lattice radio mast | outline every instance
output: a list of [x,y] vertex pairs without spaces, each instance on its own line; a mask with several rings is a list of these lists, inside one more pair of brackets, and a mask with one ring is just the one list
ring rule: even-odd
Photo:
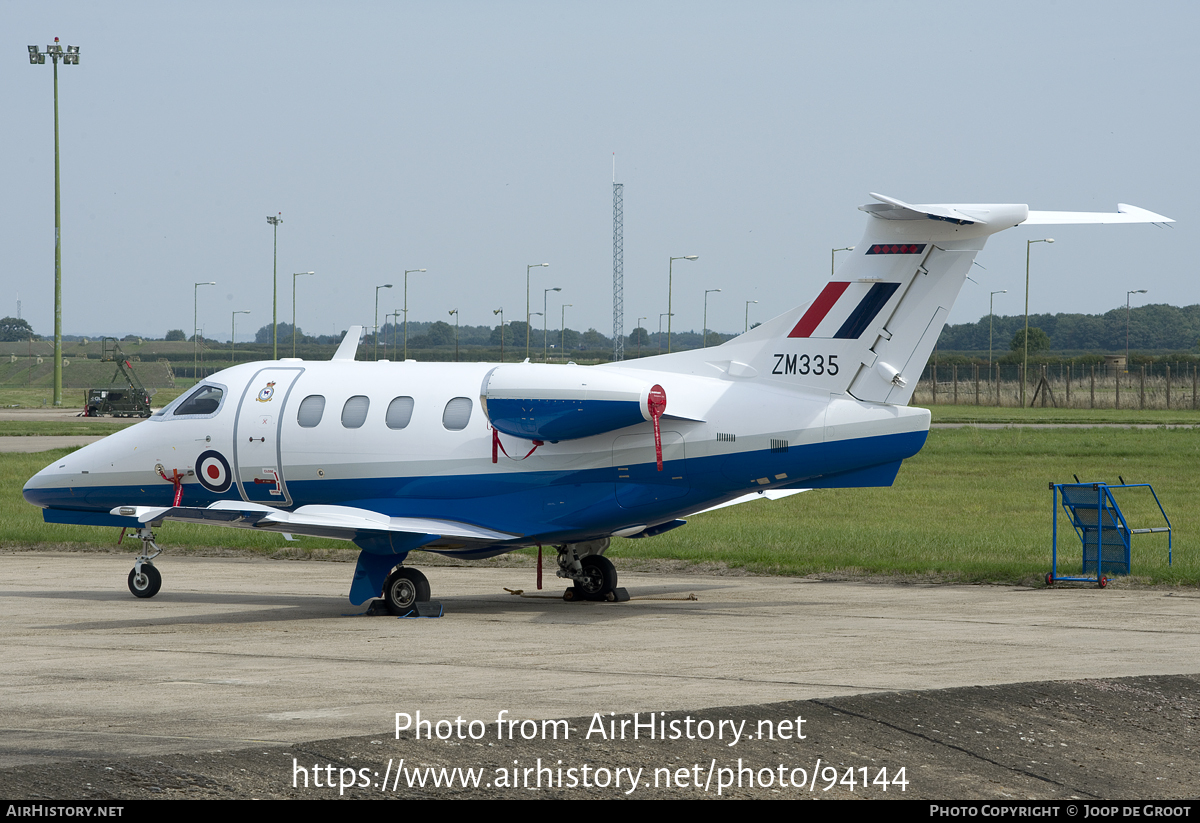
[[624,357],[623,312],[623,185],[615,181],[615,154],[614,152],[613,167],[613,339],[613,362],[622,361]]

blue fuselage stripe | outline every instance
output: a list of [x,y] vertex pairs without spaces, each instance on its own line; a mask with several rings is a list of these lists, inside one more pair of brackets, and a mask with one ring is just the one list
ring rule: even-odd
[[[572,471],[532,471],[515,473],[288,481],[294,507],[312,504],[341,505],[368,509],[393,517],[445,518],[521,536],[514,544],[585,539],[609,534],[632,523],[657,524],[747,493],[772,488],[791,488],[890,485],[900,461],[918,453],[928,434],[920,431],[794,446],[785,451],[760,450],[666,461],[662,473],[651,463],[622,468],[606,467]],[[116,520],[106,513],[119,505],[171,506],[174,487],[164,484],[153,486],[95,486],[26,488],[25,499],[47,509],[46,521],[113,525]],[[234,491],[216,495],[195,482],[184,485],[184,506],[206,506],[218,500],[238,500]],[[88,513],[103,513],[103,523],[83,516]]]

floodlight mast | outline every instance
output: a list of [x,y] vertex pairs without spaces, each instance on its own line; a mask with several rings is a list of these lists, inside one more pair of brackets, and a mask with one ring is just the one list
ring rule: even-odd
[[60,160],[57,68],[60,58],[64,65],[78,65],[80,47],[68,45],[65,51],[56,36],[53,44],[48,45],[45,52],[40,52],[35,45],[28,45],[29,60],[32,65],[44,64],[47,54],[52,58],[53,74],[55,209],[55,275],[54,298],[54,369],[53,406],[62,406],[62,371],[61,230]]
[[316,273],[312,271],[293,273],[293,317],[292,332],[293,348],[292,357],[296,358],[296,339],[297,335],[296,326],[296,278],[300,276],[310,276]]
[[273,244],[273,302],[272,325],[273,359],[278,361],[277,340],[277,227],[282,221],[281,212],[274,216],[267,216],[266,220],[273,228],[274,239]]
[[666,314],[668,321],[667,339],[668,345],[668,353],[671,353],[671,321],[673,316],[672,307],[673,267],[674,260],[681,259],[692,261],[698,259],[698,255],[687,255],[678,257],[671,257],[669,261],[669,278],[668,301],[668,311]]
[[553,287],[544,290],[543,324],[543,342],[544,346],[543,359],[544,363],[548,362],[547,357],[548,350],[546,338],[547,332],[546,326],[547,300],[549,291],[562,292],[561,287]]
[[526,325],[526,359],[529,360],[530,340],[529,326],[530,322],[530,269],[534,267],[548,267],[550,263],[541,263],[539,264],[531,264],[527,265]]
[[403,359],[407,362],[407,315],[408,311],[407,300],[407,274],[415,272],[426,273],[426,268],[422,268],[414,270],[404,270],[404,307],[403,311],[404,315],[404,348]]
[[755,300],[751,301],[745,301],[745,325],[744,332],[749,332],[748,315],[748,309],[750,304],[756,304],[760,301]]
[[193,381],[199,383],[198,360],[198,288],[201,286],[212,285],[216,285],[215,281],[210,281],[206,282],[198,282],[194,284],[194,317],[193,330],[194,358]]
[[1027,240],[1027,255],[1025,301],[1025,330],[1023,363],[1020,388],[1020,401],[1023,409],[1025,402],[1026,385],[1028,381],[1028,346],[1029,324],[1029,313],[1030,249],[1033,243],[1041,242],[1052,244],[1056,241],[1052,238]]

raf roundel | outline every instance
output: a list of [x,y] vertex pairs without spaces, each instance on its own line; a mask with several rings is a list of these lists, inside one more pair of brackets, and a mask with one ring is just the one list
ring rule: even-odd
[[223,493],[230,488],[232,480],[231,470],[227,461],[220,453],[214,450],[202,452],[197,461],[197,476],[204,487],[209,490],[216,493]]

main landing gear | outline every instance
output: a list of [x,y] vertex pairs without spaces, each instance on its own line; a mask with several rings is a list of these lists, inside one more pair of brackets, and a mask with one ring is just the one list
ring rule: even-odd
[[382,595],[389,613],[395,616],[404,616],[419,608],[418,604],[430,602],[430,587],[426,576],[417,569],[400,566],[393,570],[384,583]]
[[149,528],[139,528],[136,536],[142,541],[142,548],[128,577],[128,588],[134,596],[140,598],[150,598],[155,596],[161,588],[162,578],[160,573],[151,561],[163,551],[154,542],[154,534]]
[[617,586],[618,576],[614,564],[601,553],[609,547],[610,539],[558,546],[558,577],[573,580],[575,585],[567,590],[564,598],[568,600],[611,601],[621,602],[629,599],[626,591]]

